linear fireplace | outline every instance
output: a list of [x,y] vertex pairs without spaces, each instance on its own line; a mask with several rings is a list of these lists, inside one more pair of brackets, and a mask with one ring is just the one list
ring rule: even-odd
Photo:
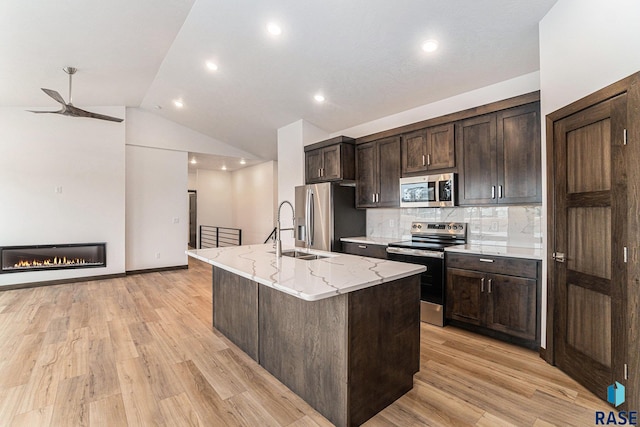
[[84,268],[106,267],[106,243],[89,243],[87,244],[68,244],[0,247],[0,257],[2,265],[0,273],[6,273],[49,270]]

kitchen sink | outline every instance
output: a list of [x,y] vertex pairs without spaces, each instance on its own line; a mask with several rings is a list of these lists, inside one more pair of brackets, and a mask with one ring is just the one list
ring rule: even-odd
[[[328,256],[320,255],[297,250],[286,250],[282,252],[283,256],[295,258],[302,260],[314,260],[328,258]],[[270,253],[276,253],[274,251]]]

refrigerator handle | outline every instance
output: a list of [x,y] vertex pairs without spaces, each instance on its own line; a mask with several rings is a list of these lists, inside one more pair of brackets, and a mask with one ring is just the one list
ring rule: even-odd
[[310,208],[311,188],[307,187],[306,189],[305,210],[304,214],[305,216],[305,220],[306,232],[304,238],[305,244],[308,248],[310,239],[309,235],[311,228]]
[[314,211],[315,204],[314,197],[314,193],[312,189],[309,189],[309,195],[310,193],[309,202],[309,214],[310,222],[308,223],[309,231],[309,243],[308,247],[312,247],[314,243],[315,224]]

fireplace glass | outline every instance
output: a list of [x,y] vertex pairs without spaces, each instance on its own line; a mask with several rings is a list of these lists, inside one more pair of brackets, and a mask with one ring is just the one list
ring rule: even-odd
[[70,244],[48,245],[22,246],[0,247],[0,257],[2,265],[1,273],[66,269],[102,267],[106,267],[106,243],[92,243],[88,244]]

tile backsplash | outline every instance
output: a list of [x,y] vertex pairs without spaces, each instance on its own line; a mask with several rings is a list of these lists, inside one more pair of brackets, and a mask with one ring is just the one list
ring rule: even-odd
[[436,208],[369,209],[367,211],[367,236],[403,239],[410,238],[410,226],[413,221],[449,222],[464,222],[468,224],[468,232],[467,241],[471,244],[476,244],[536,248],[542,248],[541,213],[542,209],[541,205],[528,205],[524,206],[472,207]]

